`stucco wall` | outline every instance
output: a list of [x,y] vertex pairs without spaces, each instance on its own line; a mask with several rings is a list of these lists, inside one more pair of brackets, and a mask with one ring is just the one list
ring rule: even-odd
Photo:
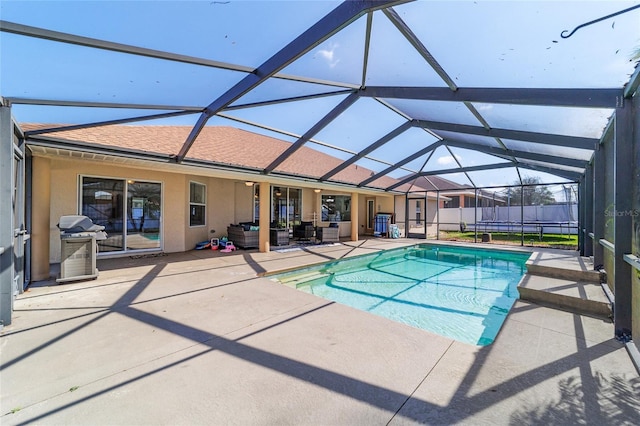
[[[106,164],[84,160],[48,159],[36,157],[34,165],[34,187],[40,195],[34,198],[34,210],[36,218],[47,225],[40,225],[48,235],[41,240],[49,242],[48,261],[46,267],[43,261],[34,258],[34,270],[40,267],[48,270],[48,262],[54,263],[60,262],[60,234],[56,225],[61,215],[79,214],[79,179],[81,175],[96,177],[117,178],[158,182],[162,183],[162,250],[166,252],[179,252],[193,249],[197,242],[204,241],[212,237],[221,237],[227,235],[227,226],[232,223],[252,220],[252,188],[233,180],[193,175],[188,175]],[[190,226],[188,201],[190,182],[196,182],[206,185],[207,202],[206,221],[204,226]],[[48,190],[51,198],[45,197]],[[50,165],[50,171],[44,165]],[[45,207],[50,201],[50,208]]]
[[36,281],[48,279],[50,274],[49,260],[50,258],[51,221],[50,216],[50,209],[43,206],[49,206],[51,201],[51,185],[50,160],[47,158],[33,157],[33,168],[38,171],[34,175],[32,183],[32,201],[33,205],[31,223],[31,247],[32,265],[31,276],[32,280]]
[[[50,248],[49,261],[55,263],[60,261],[60,233],[56,225],[62,215],[72,215],[79,214],[79,179],[82,175],[86,176],[110,178],[117,178],[158,182],[162,183],[163,211],[162,223],[163,231],[163,250],[167,252],[185,251],[185,236],[198,233],[195,231],[185,233],[185,225],[188,225],[188,180],[186,176],[178,174],[133,168],[84,160],[50,159],[50,199],[49,242]],[[34,165],[34,181],[45,178],[46,172],[42,170],[37,161]],[[34,211],[40,209],[47,209],[42,200],[34,200]]]
[[[353,197],[353,193],[344,191],[328,190],[324,190],[320,193],[314,193],[312,188],[303,190],[303,208],[305,220],[312,220],[314,211],[317,215],[318,221],[317,222],[318,226],[329,226],[330,222],[321,220],[321,195],[345,195]],[[358,223],[359,234],[363,233],[365,220],[365,211],[366,207],[365,198],[371,198],[368,196],[358,195],[357,203],[352,202],[352,208],[351,215],[352,219],[357,219]],[[339,237],[346,238],[351,236],[351,231],[352,221],[338,222],[339,230]],[[389,197],[390,201],[389,206],[390,211],[393,212],[393,198]],[[314,202],[309,204],[305,203],[307,199],[314,200]],[[380,200],[388,197],[376,197],[376,203]],[[307,206],[314,210],[308,211]],[[357,208],[353,211],[356,204]]]
[[[80,177],[84,176],[155,182],[162,183],[162,251],[167,252],[179,252],[193,249],[198,242],[227,235],[228,224],[253,220],[253,187],[248,187],[241,181],[147,169],[84,159],[60,158],[48,158],[35,156],[34,160],[33,209],[33,257],[32,272],[35,280],[48,278],[49,264],[60,262],[60,232],[56,225],[62,215],[79,215]],[[206,185],[207,202],[206,223],[202,226],[189,226],[189,187],[191,181]],[[302,188],[302,220],[312,220],[315,212],[318,218],[317,226],[329,226],[328,222],[320,222],[321,196],[329,194],[354,196],[352,192],[327,190],[317,193],[311,188]],[[376,212],[397,212],[405,206],[394,206],[394,196],[375,196]],[[365,199],[372,196],[359,195],[352,207],[360,206],[351,216],[361,224],[365,222]],[[352,234],[351,222],[340,222],[340,237],[348,238]]]

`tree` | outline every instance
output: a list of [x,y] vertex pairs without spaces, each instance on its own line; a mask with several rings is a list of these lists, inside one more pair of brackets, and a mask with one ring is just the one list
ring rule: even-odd
[[[510,205],[520,205],[523,196],[524,205],[540,205],[557,203],[551,192],[546,186],[529,186],[532,185],[542,185],[539,177],[533,177],[525,176],[521,178],[523,186],[519,186],[506,189],[505,197],[510,197]],[[516,181],[513,185],[520,185],[520,181]]]

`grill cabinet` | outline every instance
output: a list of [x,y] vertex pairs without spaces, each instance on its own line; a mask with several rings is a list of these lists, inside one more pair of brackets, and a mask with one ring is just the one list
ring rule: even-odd
[[77,215],[61,216],[58,226],[61,231],[61,252],[60,275],[56,281],[59,283],[63,282],[90,279],[95,279],[98,275],[98,271],[96,267],[97,240],[106,239],[106,234],[103,230],[105,226],[95,225],[89,217]]

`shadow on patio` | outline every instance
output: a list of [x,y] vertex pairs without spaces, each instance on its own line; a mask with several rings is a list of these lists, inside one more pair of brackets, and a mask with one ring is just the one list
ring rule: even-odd
[[16,322],[2,332],[2,424],[104,423],[315,424],[493,423],[500,424],[633,424],[640,409],[640,381],[621,344],[612,339],[612,324],[518,301],[493,346],[470,346],[311,296],[256,276],[256,272],[272,271],[284,262],[290,266],[372,250],[365,242],[322,253],[304,251],[282,254],[241,252],[232,256],[171,255],[153,259],[131,259],[121,270],[103,260],[97,281],[31,289],[16,301]]

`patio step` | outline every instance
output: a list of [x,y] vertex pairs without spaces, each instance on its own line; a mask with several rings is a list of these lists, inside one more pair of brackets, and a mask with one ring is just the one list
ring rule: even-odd
[[544,306],[584,315],[592,316],[610,321],[613,315],[611,304],[599,282],[578,280],[530,274],[526,274],[519,285],[518,290],[520,294],[520,299]]

